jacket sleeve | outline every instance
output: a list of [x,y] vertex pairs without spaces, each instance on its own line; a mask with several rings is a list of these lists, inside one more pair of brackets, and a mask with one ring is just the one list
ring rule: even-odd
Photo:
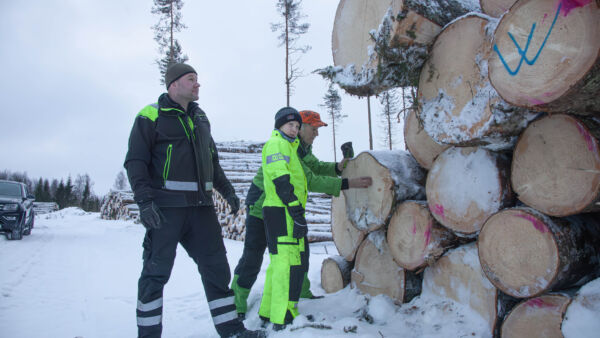
[[309,191],[314,192],[323,193],[334,196],[338,197],[340,193],[342,186],[342,179],[337,177],[326,176],[316,175],[301,159],[301,163],[307,180],[307,186]]
[[153,146],[154,134],[155,129],[154,124],[155,122],[144,116],[138,115],[136,118],[130,134],[128,146],[128,151],[125,158],[124,167],[126,168],[129,181],[134,194],[134,200],[139,203],[140,202],[153,199],[151,184],[151,178],[148,170],[151,160],[151,151]]
[[336,169],[338,164],[334,162],[327,162],[321,161],[315,156],[310,152],[300,159],[302,162],[311,169],[314,174],[321,176],[337,177],[338,173]]
[[218,151],[215,144],[211,136],[211,141],[210,148],[212,157],[213,167],[213,185],[214,189],[218,191],[224,198],[235,192],[234,188],[226,176],[220,164],[218,155]]

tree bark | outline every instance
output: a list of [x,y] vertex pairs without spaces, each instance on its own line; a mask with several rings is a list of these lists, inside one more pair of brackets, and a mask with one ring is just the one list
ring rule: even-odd
[[377,231],[370,234],[365,241],[361,244],[356,257],[355,266],[351,273],[352,288],[357,288],[362,292],[373,296],[384,294],[388,296],[398,304],[409,302],[411,299],[420,294],[422,285],[422,274],[417,274],[403,269],[395,263],[391,256],[383,231]]
[[340,193],[340,197],[332,197],[331,208],[331,230],[334,243],[338,251],[338,253],[348,261],[354,261],[357,249],[364,239],[367,232],[359,230],[353,226],[347,215],[344,195]]
[[479,256],[483,270],[492,283],[504,292],[514,297],[522,298],[538,296],[543,293],[580,285],[600,275],[600,263],[598,258],[600,253],[600,220],[597,216],[584,214],[565,218],[550,218],[533,209],[523,207],[504,210],[495,214],[487,220],[478,238]]
[[421,166],[427,170],[431,169],[434,160],[439,154],[449,147],[449,145],[439,144],[426,133],[421,123],[418,119],[415,111],[411,109],[406,118],[404,124],[404,133],[405,143],[407,148]]
[[434,264],[425,269],[423,281],[423,294],[431,294],[441,297],[445,297],[467,306],[479,314],[489,323],[490,334],[497,332],[506,313],[516,303],[515,299],[502,294],[487,278],[483,272],[480,265],[475,244],[468,244],[449,251]]
[[501,334],[502,338],[521,337],[563,337],[561,327],[564,316],[571,301],[571,297],[565,294],[549,294],[526,300],[517,305],[508,315],[503,324],[501,330]]
[[323,260],[321,271],[321,287],[328,293],[334,293],[346,287],[350,283],[351,277],[351,271],[354,263],[346,261],[343,256],[333,256]]
[[502,100],[489,82],[487,70],[487,62],[491,49],[491,38],[486,32],[489,27],[489,21],[480,16],[470,15],[461,18],[446,27],[438,36],[431,50],[430,56],[420,74],[418,94],[419,118],[425,130],[436,142],[461,146],[484,146],[494,150],[509,148],[513,146],[518,135],[537,114],[529,113],[526,109],[512,107]]
[[[476,6],[455,0],[410,0],[406,1],[396,0],[341,0],[337,8],[332,37],[332,48],[335,67],[330,67],[326,70],[321,70],[321,74],[331,79],[351,94],[361,96],[373,95],[393,87],[415,85],[422,65],[427,55],[427,48],[444,25],[459,16],[474,10]],[[377,30],[375,36],[371,36],[371,30]]]
[[368,189],[350,189],[342,191],[345,197],[348,218],[357,229],[369,232],[383,227],[387,224],[395,203],[410,199],[420,200],[424,198],[424,191],[423,182],[425,178],[425,173],[415,160],[407,151],[373,151],[360,153],[355,159],[348,161],[347,166],[343,172],[342,177],[347,178],[366,176],[372,177],[373,183]]
[[516,1],[517,0],[479,0],[482,12],[492,17],[500,18],[505,12],[507,12]]
[[477,234],[488,217],[505,207],[510,206],[514,200],[510,185],[508,169],[510,161],[502,155],[480,148],[462,148],[454,147],[448,149],[438,156],[428,174],[426,186],[427,201],[434,218],[440,223],[458,234],[471,237]]
[[405,201],[397,207],[392,216],[388,227],[387,240],[391,254],[396,263],[405,269],[412,271],[418,270],[432,264],[448,250],[461,244],[461,241],[452,232],[435,221],[428,208],[426,202],[422,201]]
[[538,111],[581,114],[600,114],[600,40],[597,35],[600,30],[600,2],[591,0],[558,2],[549,0],[520,0],[502,18],[494,34],[493,54],[489,62],[490,81],[503,99],[514,105]]
[[526,129],[519,139],[513,154],[511,179],[513,189],[522,202],[546,214],[553,216],[566,216],[591,211],[600,210],[600,155],[600,144],[594,133],[600,130],[592,125],[586,125],[584,121],[568,115],[558,114],[547,116],[534,122]]

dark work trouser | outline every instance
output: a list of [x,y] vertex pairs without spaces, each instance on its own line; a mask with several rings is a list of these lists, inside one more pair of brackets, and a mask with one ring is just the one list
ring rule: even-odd
[[197,264],[214,324],[217,331],[221,336],[228,336],[243,329],[243,323],[238,320],[234,302],[234,295],[228,286],[231,276],[218,220],[213,207],[187,207],[183,208],[160,208],[165,218],[160,229],[147,230],[143,245],[143,268],[138,284],[137,320],[139,337],[160,337],[162,330],[162,319],[163,289],[169,278],[175,260],[177,244],[181,243],[188,254]]

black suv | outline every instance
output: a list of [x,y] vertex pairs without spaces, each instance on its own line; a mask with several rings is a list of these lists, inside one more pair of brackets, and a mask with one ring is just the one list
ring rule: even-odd
[[33,206],[34,196],[29,193],[26,185],[22,183],[4,180],[0,180],[0,232],[6,233],[7,239],[21,240],[23,235],[29,235],[34,225],[34,213]]

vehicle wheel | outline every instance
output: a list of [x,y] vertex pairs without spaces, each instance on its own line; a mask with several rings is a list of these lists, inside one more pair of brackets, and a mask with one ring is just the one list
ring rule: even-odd
[[6,235],[7,240],[12,240],[12,232],[7,232]]
[[12,231],[12,239],[17,240],[21,240],[23,235],[23,233],[22,229],[16,229]]
[[34,216],[35,216],[32,211],[31,218],[31,220],[29,224],[25,230],[23,230],[23,235],[27,236],[30,235],[32,230],[34,226]]

